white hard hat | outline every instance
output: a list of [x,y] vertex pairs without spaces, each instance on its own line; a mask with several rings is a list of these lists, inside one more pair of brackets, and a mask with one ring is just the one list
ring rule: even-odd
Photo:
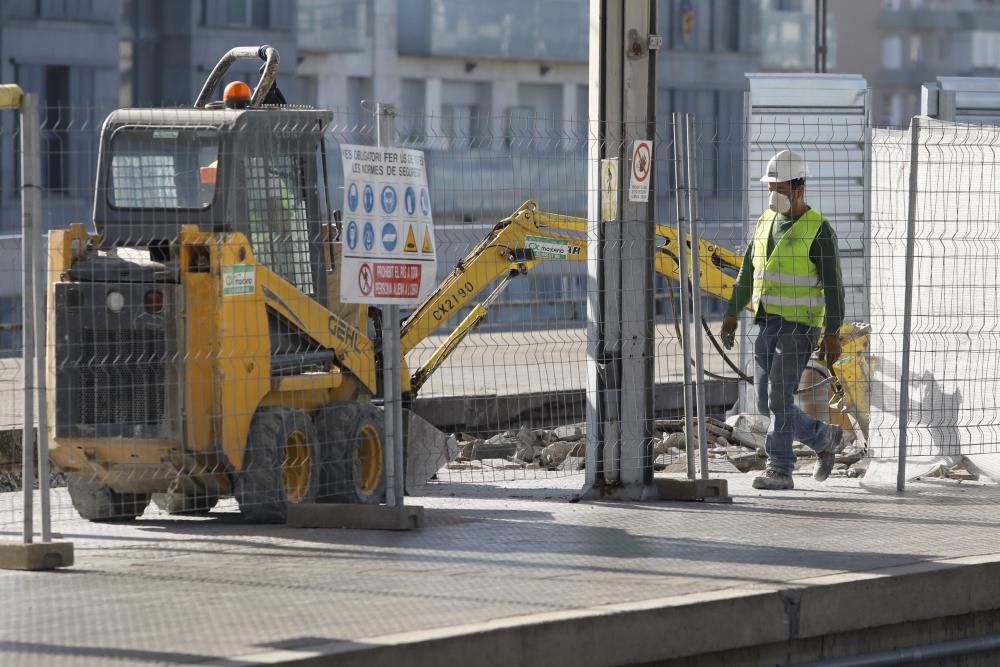
[[807,177],[807,168],[803,157],[792,151],[785,149],[774,155],[769,161],[763,175],[760,179],[761,183],[784,182]]

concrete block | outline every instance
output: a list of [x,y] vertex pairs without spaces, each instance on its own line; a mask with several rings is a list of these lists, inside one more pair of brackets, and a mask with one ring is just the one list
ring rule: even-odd
[[423,523],[423,507],[406,505],[397,507],[391,507],[380,505],[302,503],[289,505],[286,523],[289,527],[310,528],[337,528],[402,531],[419,529]]
[[732,503],[732,498],[728,493],[728,484],[726,479],[696,479],[654,478],[654,484],[662,500],[702,501]]
[[18,542],[0,542],[0,569],[23,570],[46,570],[72,566],[74,561],[73,543],[69,542],[44,542],[27,544]]

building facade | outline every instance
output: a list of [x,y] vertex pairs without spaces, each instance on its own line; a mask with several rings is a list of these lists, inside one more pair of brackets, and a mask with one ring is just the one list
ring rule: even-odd
[[877,23],[881,36],[881,68],[876,83],[876,121],[895,126],[905,126],[911,116],[920,112],[920,87],[940,76],[966,76],[989,77],[1000,76],[1000,3],[996,0],[883,0]]

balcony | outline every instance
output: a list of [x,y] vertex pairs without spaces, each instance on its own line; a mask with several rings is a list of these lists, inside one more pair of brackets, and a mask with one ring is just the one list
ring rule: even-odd
[[577,0],[511,0],[507,2],[473,3],[461,0],[409,0],[399,3],[399,25],[407,28],[399,30],[399,51],[401,55],[496,58],[586,62],[588,55],[588,5]]
[[298,42],[300,50],[307,51],[336,52],[362,52],[368,49],[371,43],[369,16],[367,3],[360,3],[355,0],[297,0]]

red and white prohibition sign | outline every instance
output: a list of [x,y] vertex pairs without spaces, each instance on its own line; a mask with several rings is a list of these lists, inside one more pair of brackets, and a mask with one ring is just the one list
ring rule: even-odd
[[650,174],[652,166],[652,142],[648,140],[636,140],[633,145],[631,160],[629,198],[629,202],[647,202],[649,197]]

